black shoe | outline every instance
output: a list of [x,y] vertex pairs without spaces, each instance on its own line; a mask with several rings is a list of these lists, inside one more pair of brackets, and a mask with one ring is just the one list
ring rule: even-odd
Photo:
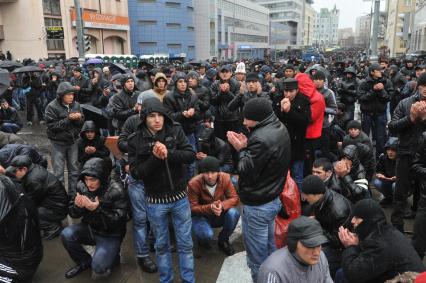
[[223,251],[226,255],[230,256],[234,254],[235,252],[232,246],[229,242],[230,241],[224,240],[226,241],[218,241],[218,243],[219,249]]
[[148,273],[153,273],[157,272],[157,266],[153,261],[150,256],[145,256],[147,257],[138,257],[137,260],[138,265],[140,266],[142,270]]
[[80,263],[80,264],[75,266],[67,271],[65,274],[65,278],[69,279],[74,277],[81,273],[89,268],[90,268],[90,263]]
[[416,215],[416,212],[415,212],[410,209],[410,210],[407,211],[404,216],[404,219],[414,219]]
[[387,206],[392,204],[393,203],[393,199],[390,197],[385,197],[384,199],[380,201],[380,205],[383,206]]

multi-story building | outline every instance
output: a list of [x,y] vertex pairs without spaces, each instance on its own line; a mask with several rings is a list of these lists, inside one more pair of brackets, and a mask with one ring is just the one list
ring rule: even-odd
[[[355,35],[355,46],[369,50],[370,43],[370,39],[372,35],[372,14],[361,16],[356,18]],[[378,48],[385,46],[385,39],[387,19],[387,12],[380,12],[379,23],[379,31],[377,36],[378,40],[377,44]]]
[[215,57],[220,59],[235,58],[263,58],[268,51],[269,47],[269,10],[255,3],[245,0],[210,0],[208,1],[195,1],[194,8],[196,12],[195,20],[196,32],[197,59],[205,59]]
[[324,47],[337,45],[337,32],[339,20],[339,15],[340,13],[335,4],[333,9],[330,10],[326,8],[322,8],[316,17],[314,31],[314,44],[319,45]]
[[416,4],[412,34],[411,40],[412,44],[410,49],[413,51],[425,51],[426,49],[426,20],[425,22],[426,16],[426,0],[416,0]]
[[167,55],[171,57],[183,57],[189,60],[194,59],[196,52],[195,41],[194,6],[192,0],[128,0],[131,33],[131,43],[133,54],[140,55],[154,55],[156,54]]
[[387,26],[386,31],[385,42],[388,48],[390,56],[396,56],[405,54],[409,46],[410,40],[410,30],[411,22],[413,18],[415,10],[416,5],[415,0],[389,0],[387,8]]
[[352,28],[341,28],[343,29],[338,29],[337,34],[338,41],[338,45],[342,47],[353,47],[354,45],[354,33]]
[[[305,23],[304,22],[304,12],[305,0],[251,0],[269,9],[270,13],[270,19],[271,23],[279,23],[279,29],[277,29],[278,33],[271,33],[271,41],[280,41],[285,43],[276,46],[279,49],[285,49],[289,46],[303,46],[304,36],[303,32]],[[288,34],[289,36],[288,40],[283,40],[283,34]]]
[[[76,19],[73,0],[46,0],[40,1],[9,0],[0,2],[0,50],[9,50],[15,59],[31,58],[35,59],[51,57],[61,57],[66,58],[78,56],[75,25]],[[130,50],[127,0],[118,1],[100,0],[81,1],[82,15],[86,35],[90,36],[90,49],[87,53],[106,54],[129,54]]]
[[315,24],[316,14],[317,14],[314,8],[309,3],[305,3],[304,14],[304,18],[303,45],[306,46],[312,46],[314,38],[314,34]]

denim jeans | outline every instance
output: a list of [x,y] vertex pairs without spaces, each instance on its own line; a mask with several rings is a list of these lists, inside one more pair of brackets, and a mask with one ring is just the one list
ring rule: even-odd
[[132,211],[133,229],[133,239],[134,245],[136,252],[136,257],[144,257],[149,256],[149,249],[147,244],[148,236],[148,229],[147,208],[145,200],[144,185],[142,181],[138,181],[129,176],[128,179],[128,190],[130,205]]
[[[112,266],[119,255],[122,238],[118,237],[107,237],[93,234],[93,232],[87,224],[82,223],[80,224],[76,224],[66,227],[61,234],[62,243],[72,259],[77,264],[86,263],[90,263],[93,271],[100,274],[107,272]],[[81,245],[96,245],[96,248],[92,258]]]
[[[195,174],[195,162],[186,165],[187,168],[186,179],[189,181]],[[192,147],[192,148],[196,153],[197,149],[196,142],[196,138],[194,133],[187,135],[187,138],[189,143]]]
[[67,164],[68,176],[68,195],[74,196],[76,192],[76,187],[78,180],[79,175],[78,160],[78,146],[76,142],[70,145],[61,145],[51,141],[52,148],[51,149],[51,156],[53,171],[54,175],[65,185],[64,180],[64,173],[65,163]]
[[21,128],[21,127],[14,123],[3,123],[0,128],[0,131],[8,133],[17,133]]
[[300,193],[301,191],[301,184],[303,179],[304,173],[304,160],[294,160],[291,169],[291,175],[296,183]]
[[383,180],[377,178],[374,180],[374,184],[375,188],[387,198],[392,198],[395,190],[395,185],[396,183],[394,182]]
[[195,282],[194,273],[194,262],[192,249],[193,245],[191,233],[191,225],[192,227],[190,205],[187,197],[173,203],[161,204],[157,204],[147,203],[148,218],[154,233],[157,261],[160,277],[160,282],[165,283],[173,282],[173,269],[172,258],[169,246],[169,225],[168,216],[171,215],[173,225],[175,233],[179,263],[180,275],[182,282],[189,283]]
[[386,126],[387,122],[386,113],[380,114],[376,114],[362,113],[362,130],[369,136],[371,130],[372,132],[372,139],[376,141],[376,157],[379,157],[384,151],[384,147],[386,136]]
[[230,236],[234,231],[240,217],[238,209],[234,208],[230,208],[219,216],[214,215],[198,216],[194,216],[192,219],[192,230],[194,235],[196,239],[204,241],[213,239],[214,232],[212,228],[224,227],[223,228],[218,237],[219,241],[228,241]]
[[276,216],[281,208],[281,203],[278,197],[271,202],[257,206],[244,205],[243,207],[242,226],[244,243],[247,253],[247,263],[251,271],[253,282],[257,282],[257,277],[260,266],[269,255],[276,250],[274,238],[274,221]]

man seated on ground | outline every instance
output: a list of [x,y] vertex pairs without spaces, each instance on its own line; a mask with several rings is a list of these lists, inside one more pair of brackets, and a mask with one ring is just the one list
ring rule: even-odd
[[[98,279],[106,277],[111,273],[111,268],[120,263],[120,247],[126,231],[127,209],[128,209],[127,196],[120,182],[110,177],[111,167],[103,160],[99,158],[93,158],[85,163],[80,174],[80,179],[77,186],[77,192],[74,199],[70,202],[69,211],[70,216],[74,218],[82,217],[81,223],[68,226],[62,231],[61,236],[63,244],[70,256],[77,265],[72,268],[65,273],[65,278],[72,278],[87,269],[91,267],[92,271],[92,279]],[[82,245],[97,245],[92,258],[83,247]]]
[[325,235],[328,240],[328,244],[323,249],[328,261],[332,278],[340,267],[343,248],[338,237],[339,226],[350,227],[352,216],[352,207],[350,201],[340,194],[327,188],[323,182],[318,176],[311,175],[304,178],[301,188],[302,192],[302,197],[311,205],[312,211],[312,215],[320,223]]
[[22,127],[23,126],[21,121],[19,117],[18,111],[14,108],[10,106],[6,99],[2,98],[4,99],[0,99],[0,124],[1,122],[0,131],[2,131],[8,133],[17,133]]
[[209,242],[213,237],[214,233],[212,228],[223,227],[218,238],[218,246],[225,254],[230,255],[234,254],[234,250],[232,246],[229,242],[229,237],[233,232],[239,220],[240,214],[236,207],[239,202],[239,198],[231,181],[229,173],[220,172],[220,165],[219,160],[214,157],[208,156],[200,161],[198,168],[200,174],[192,178],[188,185],[189,194],[192,216],[192,229],[195,236],[201,246],[208,248],[210,247]]
[[48,163],[45,157],[43,156],[32,146],[24,144],[8,144],[0,148],[0,173],[4,173],[5,168],[9,166],[14,157],[21,155],[26,155],[30,157],[32,163],[40,165],[47,169]]
[[39,219],[42,238],[47,239],[52,239],[59,235],[62,230],[62,226],[61,222],[67,215],[68,196],[64,187],[57,177],[47,171],[47,169],[37,164],[33,164],[29,156],[25,155],[21,155],[14,157],[9,166],[6,170],[6,174],[15,178],[16,178],[22,187],[24,194],[31,200],[32,200],[37,209]]
[[320,224],[317,220],[305,216],[301,216],[291,222],[288,228],[288,233],[287,237],[288,245],[272,253],[263,263],[260,268],[257,283],[268,283],[272,282],[277,283],[312,282],[332,283],[333,281],[330,275],[328,264],[326,257],[321,250],[323,244],[327,243],[327,239],[324,234]]
[[374,181],[374,186],[379,192],[383,194],[384,198],[380,203],[382,205],[388,205],[392,204],[393,200],[393,194],[395,189],[396,175],[396,154],[398,143],[398,139],[394,137],[390,137],[386,143],[384,147],[385,153],[381,154],[378,160],[376,167],[376,178]]
[[347,282],[361,283],[366,282],[376,283],[383,282],[407,271],[420,272],[425,271],[425,267],[410,242],[408,238],[386,221],[385,213],[377,202],[371,199],[365,199],[358,202],[354,207],[352,222],[355,234],[343,227],[339,227],[339,237],[342,243],[345,247],[342,258],[342,268],[336,274],[336,283]]
[[105,137],[101,137],[99,129],[96,126],[94,121],[85,121],[85,122],[80,133],[80,137],[78,140],[78,160],[80,163],[80,167],[82,167],[86,161],[92,158],[96,157],[100,158],[105,159],[106,162],[111,162],[110,157],[110,153],[109,149],[105,145]]
[[9,283],[16,282],[26,282],[31,280],[42,260],[43,254],[43,249],[38,225],[37,214],[31,201],[24,195],[19,193],[15,185],[10,179],[5,176],[0,176],[0,282],[5,282]]
[[325,184],[326,188],[334,191],[341,194],[341,189],[340,184],[338,180],[338,178],[334,173],[333,168],[333,164],[326,158],[318,158],[313,162],[312,174],[319,177],[323,182]]

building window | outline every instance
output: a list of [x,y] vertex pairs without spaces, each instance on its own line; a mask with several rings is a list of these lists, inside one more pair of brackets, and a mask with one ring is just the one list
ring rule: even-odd
[[139,42],[139,46],[142,48],[150,48],[155,47],[157,46],[157,42]]
[[181,24],[179,23],[166,23],[166,27],[175,29],[179,29],[181,28]]
[[137,0],[141,3],[154,3],[157,1],[155,0]]
[[192,12],[193,10],[194,12],[194,7],[191,6],[187,6],[187,10]]
[[406,42],[403,40],[400,41],[400,46],[398,47],[402,48],[406,48]]
[[[64,40],[62,39],[46,39],[47,47],[48,50],[64,50]],[[62,26],[62,21],[61,19],[53,18],[49,18],[45,17],[44,20],[46,28],[48,26]]]
[[61,16],[60,5],[60,0],[43,0],[43,13],[46,14]]
[[412,0],[405,0],[404,2],[405,6],[410,7],[411,7],[412,3]]
[[157,21],[153,20],[140,20],[137,22],[141,25],[146,26],[156,25],[157,23]]
[[183,47],[181,46],[183,45],[174,43],[172,44],[167,44],[167,48],[174,49],[180,49]]
[[181,4],[177,2],[165,2],[165,6],[171,8],[180,8]]
[[193,31],[196,29],[192,26],[187,26],[187,30],[189,31]]

